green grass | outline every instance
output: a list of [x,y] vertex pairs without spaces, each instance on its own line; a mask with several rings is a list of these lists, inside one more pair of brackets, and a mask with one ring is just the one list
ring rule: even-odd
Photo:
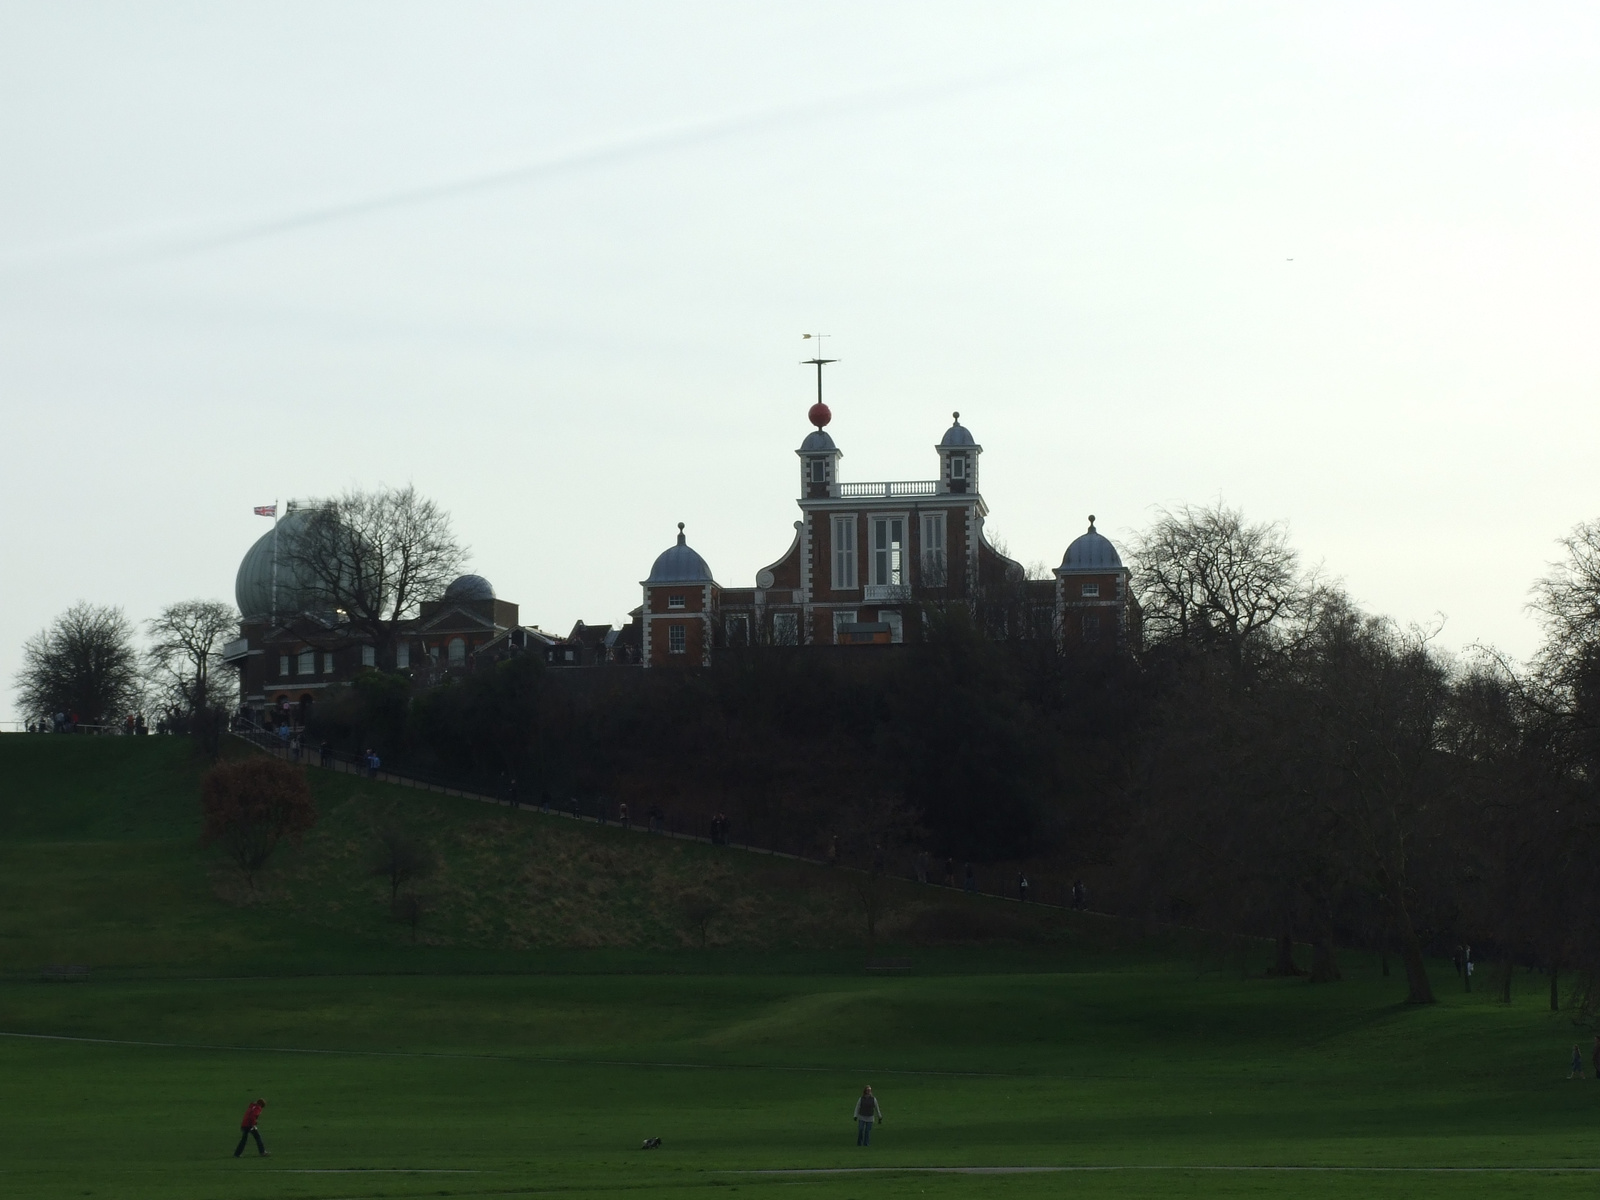
[[[1010,932],[1001,946],[913,946],[911,976],[866,975],[858,945],[809,943],[805,921],[706,953],[628,943],[588,950],[494,935],[413,946],[386,925],[313,918],[295,907],[340,891],[339,874],[286,863],[277,900],[230,905],[193,840],[193,765],[172,743],[0,738],[0,879],[6,974],[0,982],[0,1032],[0,1052],[0,1196],[191,1198],[570,1195],[949,1196],[1557,1196],[1593,1193],[1600,1176],[1572,1170],[1600,1165],[1600,1083],[1566,1081],[1566,1050],[1581,1034],[1547,1008],[1542,977],[1519,975],[1512,1005],[1456,991],[1448,966],[1435,976],[1445,1000],[1425,1010],[1399,1005],[1402,987],[1361,956],[1346,955],[1347,981],[1326,987],[1205,970],[1172,939],[1140,943],[1094,919]],[[758,1172],[873,1167],[1056,1166],[1108,1168],[1059,1174],[762,1174]],[[273,1157],[231,1159],[239,1112],[256,1093],[270,1100],[263,1126]],[[873,1083],[889,1113],[870,1150],[857,1150],[848,1111],[863,1082]],[[32,967],[51,960],[95,963],[88,983],[45,983]],[[559,831],[620,855],[646,840],[568,826]],[[431,821],[504,820],[506,815],[440,808]],[[731,862],[744,886],[762,881],[754,866]],[[660,1152],[635,1149],[650,1134],[665,1139]]]

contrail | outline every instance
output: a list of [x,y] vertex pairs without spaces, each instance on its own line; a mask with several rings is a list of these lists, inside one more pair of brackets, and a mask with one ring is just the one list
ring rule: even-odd
[[[109,234],[18,254],[9,265],[14,267],[80,257],[98,258],[97,245],[112,261],[141,262],[187,257],[377,214],[540,181],[651,156],[822,121],[841,116],[888,112],[1012,83],[1062,68],[1060,64],[1035,63],[953,80],[872,91],[637,134],[504,169],[337,202],[270,217],[225,224],[209,221],[210,231],[190,233],[165,231],[118,235]],[[121,252],[107,248],[107,242],[125,244]]]
[[1037,66],[931,85],[873,92],[639,135],[512,168],[311,209],[238,227],[173,248],[187,253],[220,248],[393,209],[410,207],[463,195],[521,185],[564,174],[822,120],[841,115],[874,111],[889,111],[1009,83],[1045,70]]

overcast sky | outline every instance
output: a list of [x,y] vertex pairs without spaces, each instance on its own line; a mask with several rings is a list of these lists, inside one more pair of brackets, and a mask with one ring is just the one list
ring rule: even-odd
[[812,382],[802,331],[830,332],[829,397],[846,480],[932,478],[935,444],[956,408],[981,442],[990,531],[1023,563],[1056,562],[1091,512],[1122,543],[1162,507],[1223,498],[1256,518],[1286,520],[1296,545],[1369,607],[1526,656],[1538,639],[1523,604],[1566,529],[1600,514],[1596,331],[1600,308],[1600,6],[1574,4],[669,4],[274,3],[265,5],[0,3],[0,686],[10,684],[24,639],[77,599],[120,605],[136,620],[186,597],[232,598],[238,560],[267,527],[252,505],[408,480],[449,509],[479,571],[542,628],[622,620],[680,519],[723,585],[743,586],[788,547]]

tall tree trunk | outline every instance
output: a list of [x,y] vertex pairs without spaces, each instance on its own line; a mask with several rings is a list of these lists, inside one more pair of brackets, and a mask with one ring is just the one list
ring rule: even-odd
[[1292,934],[1284,931],[1277,937],[1275,962],[1270,974],[1283,977],[1298,976],[1304,973],[1295,964],[1293,955],[1294,945]]
[[1400,943],[1400,954],[1405,971],[1408,989],[1407,1004],[1432,1004],[1435,999],[1426,971],[1423,952],[1404,901],[1402,885],[1394,884],[1391,889],[1391,909]]
[[1552,1012],[1559,1011],[1558,980],[1559,963],[1552,961],[1549,970],[1550,981],[1549,1000],[1549,1007]]
[[1312,965],[1308,981],[1313,984],[1338,981],[1342,978],[1337,962],[1331,938],[1325,933],[1319,933],[1312,942]]

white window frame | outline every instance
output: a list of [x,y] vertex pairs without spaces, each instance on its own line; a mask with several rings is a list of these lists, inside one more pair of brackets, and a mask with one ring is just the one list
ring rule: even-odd
[[314,675],[316,666],[316,651],[309,649],[299,651],[296,667],[296,675]]
[[879,620],[889,625],[890,629],[890,639],[892,644],[900,644],[904,642],[904,627],[902,614],[897,611],[880,611]]
[[448,665],[452,667],[464,666],[467,658],[467,651],[466,640],[462,637],[458,636],[450,639],[446,649]]
[[[906,539],[907,521],[906,514],[893,514],[873,515],[870,519],[871,540],[869,548],[873,585],[898,586],[905,584]],[[897,529],[898,539],[894,536]]]
[[954,481],[967,481],[967,458],[963,453],[950,456],[950,478]]
[[725,620],[725,638],[729,646],[746,646],[750,644],[749,626],[749,614],[740,612],[728,614]]
[[798,645],[800,640],[799,635],[799,614],[794,612],[778,612],[773,614],[773,644],[778,645]]
[[668,606],[669,610],[682,610],[686,608],[686,594],[669,594],[668,599]]
[[808,464],[808,483],[827,483],[827,464],[825,458],[812,458]]
[[396,648],[396,668],[402,670],[410,668],[410,647],[408,642],[400,642]]
[[1085,598],[1098,598],[1100,593],[1099,583],[1082,583],[1080,590],[1080,595]]
[[921,515],[921,563],[924,580],[934,579],[940,587],[948,582],[947,553],[947,512],[926,512]]
[[673,654],[686,654],[686,638],[687,628],[685,624],[679,623],[673,623],[668,626],[668,653]]
[[855,514],[836,514],[831,518],[832,572],[831,580],[833,591],[856,590],[859,586],[857,568],[857,518]]
[[858,623],[858,614],[856,610],[834,610],[832,614],[833,639],[835,644],[842,644],[840,640],[840,629],[842,625]]
[[334,656],[332,652],[324,652],[322,656],[322,673],[331,675],[334,671]]
[[290,673],[290,656],[286,654],[279,655],[279,678],[288,677]]
[[372,667],[376,665],[376,648],[371,645],[361,645],[360,658],[362,667]]

